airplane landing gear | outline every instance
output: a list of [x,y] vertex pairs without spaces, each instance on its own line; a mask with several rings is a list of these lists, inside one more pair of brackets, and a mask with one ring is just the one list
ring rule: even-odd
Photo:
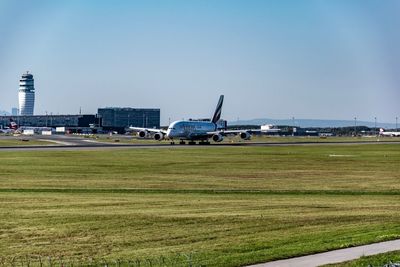
[[191,145],[195,145],[197,143],[193,141],[189,141],[188,144]]
[[185,145],[187,143],[185,141],[181,140],[179,144],[181,145]]

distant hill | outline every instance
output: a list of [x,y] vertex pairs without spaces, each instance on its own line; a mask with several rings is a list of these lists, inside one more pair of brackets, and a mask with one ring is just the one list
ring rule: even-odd
[[[322,128],[345,127],[354,126],[355,122],[354,120],[331,120],[309,119],[295,119],[294,121],[295,126],[304,128],[315,127]],[[293,120],[289,119],[282,119],[284,120],[264,118],[262,119],[242,120],[229,122],[229,125],[261,125],[265,124],[280,125],[288,125],[293,126]],[[377,122],[377,127],[390,129],[396,127],[395,123],[381,123]],[[376,122],[365,121],[357,121],[357,126],[361,126],[374,127]]]
[[6,111],[0,110],[0,115],[7,115],[5,116],[10,115],[12,115],[10,113]]

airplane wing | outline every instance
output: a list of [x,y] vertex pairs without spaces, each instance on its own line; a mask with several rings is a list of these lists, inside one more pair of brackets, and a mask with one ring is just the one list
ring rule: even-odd
[[207,132],[208,135],[212,135],[219,134],[223,136],[230,135],[237,135],[242,133],[246,133],[246,132],[250,134],[254,133],[258,133],[262,132],[261,129],[245,129],[241,130],[220,130],[209,132]]
[[133,127],[129,127],[129,129],[134,131],[137,132],[141,132],[141,131],[153,133],[161,133],[166,134],[167,131],[162,129],[149,128]]
[[11,129],[0,129],[0,133],[8,134],[13,133],[17,130]]

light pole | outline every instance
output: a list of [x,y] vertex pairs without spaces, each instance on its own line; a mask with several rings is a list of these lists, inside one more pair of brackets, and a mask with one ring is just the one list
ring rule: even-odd
[[396,117],[396,133],[398,130],[398,117]]
[[294,136],[295,132],[295,118],[293,115],[292,119],[293,123],[292,130],[292,136]]
[[357,130],[356,132],[357,123],[357,119],[358,118],[354,117],[354,122],[355,120],[354,127],[354,136],[357,136]]
[[377,135],[377,117],[374,117],[375,128],[374,129],[375,135]]

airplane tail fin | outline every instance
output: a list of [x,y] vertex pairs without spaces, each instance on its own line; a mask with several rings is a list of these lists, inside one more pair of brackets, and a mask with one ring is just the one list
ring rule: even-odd
[[17,123],[15,123],[15,122],[11,117],[10,120],[9,128],[16,130],[18,127]]
[[220,121],[222,111],[222,107],[223,103],[224,95],[221,95],[218,102],[217,106],[212,119],[211,121],[214,123],[216,123],[219,119]]
[[384,131],[384,129],[382,128],[380,128],[380,133],[383,133]]

